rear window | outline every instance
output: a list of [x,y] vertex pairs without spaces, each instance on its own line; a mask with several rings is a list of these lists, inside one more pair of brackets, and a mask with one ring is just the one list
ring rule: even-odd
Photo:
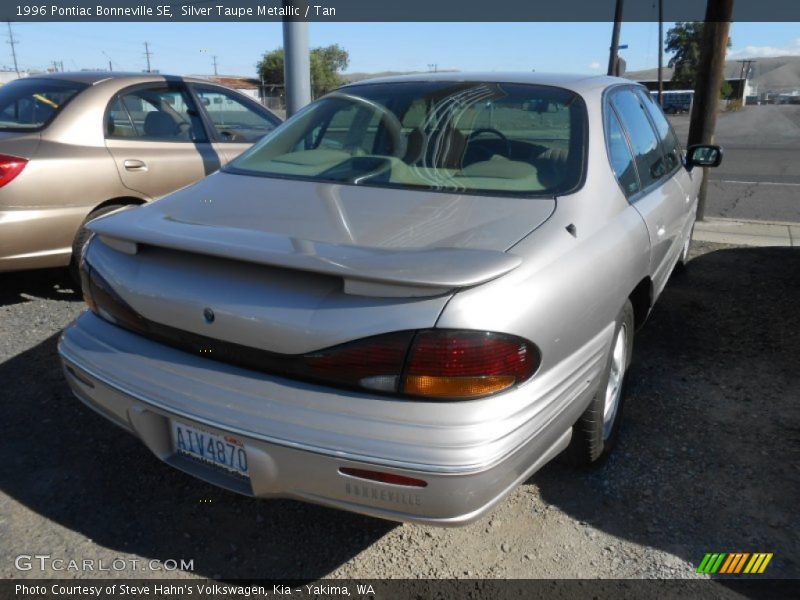
[[74,96],[87,87],[88,85],[69,81],[36,79],[19,79],[0,87],[0,130],[7,131],[34,131],[47,125]]
[[586,109],[583,100],[574,92],[549,86],[488,82],[438,82],[405,82],[349,86],[327,96],[302,111],[233,162],[224,170],[262,176],[395,188],[428,189],[445,192],[551,196],[572,191],[580,185],[585,167]]

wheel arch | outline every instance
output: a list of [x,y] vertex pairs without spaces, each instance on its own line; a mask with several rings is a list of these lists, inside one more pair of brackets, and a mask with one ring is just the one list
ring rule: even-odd
[[120,196],[108,199],[94,206],[87,214],[87,215],[105,207],[112,205],[142,205],[147,202],[145,199],[134,196]]
[[647,319],[653,304],[653,286],[651,278],[649,276],[642,279],[633,290],[628,297],[630,300],[634,310],[634,327],[637,331],[643,326]]

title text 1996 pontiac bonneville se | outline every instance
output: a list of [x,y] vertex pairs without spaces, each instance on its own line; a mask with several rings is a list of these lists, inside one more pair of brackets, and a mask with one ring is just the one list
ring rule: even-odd
[[220,486],[256,497],[288,497],[396,520],[458,525],[476,519],[563,449],[587,464],[605,457],[617,437],[635,328],[642,324],[677,263],[686,262],[703,168],[720,164],[720,148],[695,145],[684,154],[671,127],[643,87],[617,78],[526,74],[466,76],[458,72],[376,80],[346,86],[305,108],[218,173],[151,204],[101,217],[88,225],[94,233],[80,263],[88,310],[64,332],[59,348],[68,381],[79,399],[136,436],[164,462]]

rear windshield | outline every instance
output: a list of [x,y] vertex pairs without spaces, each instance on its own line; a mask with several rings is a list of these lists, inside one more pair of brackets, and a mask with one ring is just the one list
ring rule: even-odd
[[303,110],[224,169],[251,175],[398,188],[413,188],[462,193],[493,192],[516,195],[550,195],[566,193],[580,186],[586,159],[586,109],[583,101],[575,92],[548,86],[502,83],[460,82],[406,82],[350,86],[328,95]]
[[0,130],[7,131],[16,131],[23,130],[32,131],[46,126],[72,97],[88,86],[87,85],[69,81],[34,79],[20,79],[0,87]]

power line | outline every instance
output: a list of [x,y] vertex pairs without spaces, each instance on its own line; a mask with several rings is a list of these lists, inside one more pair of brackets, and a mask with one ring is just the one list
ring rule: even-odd
[[145,55],[147,63],[147,71],[148,73],[152,72],[151,69],[151,65],[150,58],[153,53],[149,50],[149,44],[146,40],[144,43],[145,49]]
[[14,64],[14,69],[19,77],[19,71],[15,49],[15,46],[18,42],[14,37],[10,22],[7,22],[8,30],[8,42],[11,47],[13,60]]

